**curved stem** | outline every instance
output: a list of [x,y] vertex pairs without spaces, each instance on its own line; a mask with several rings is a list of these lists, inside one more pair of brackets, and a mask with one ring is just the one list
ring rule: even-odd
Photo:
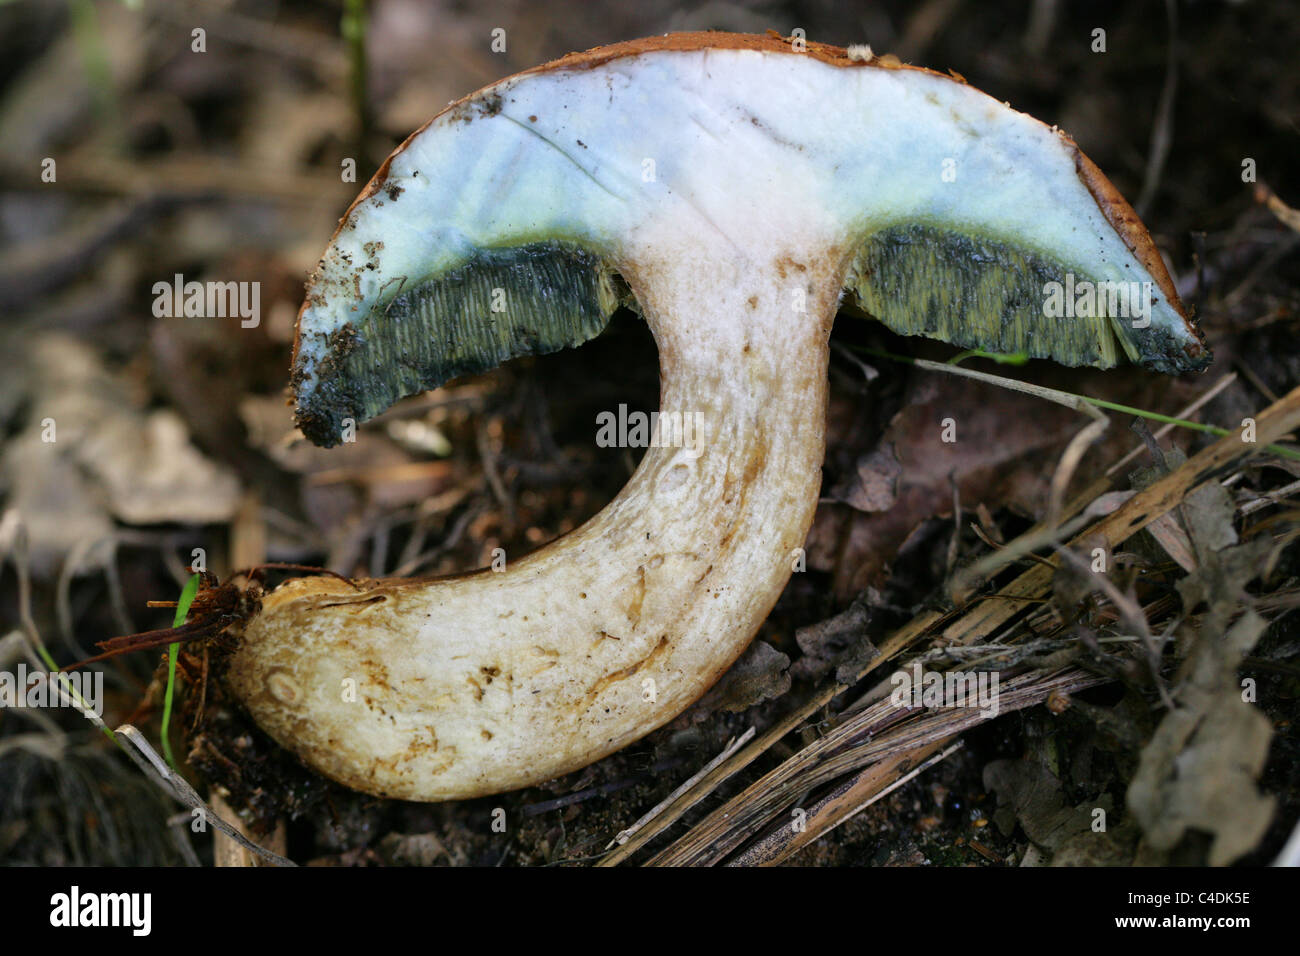
[[[843,265],[834,258],[761,248],[711,256],[703,248],[657,260],[647,251],[626,271],[660,347],[662,412],[691,427],[660,432],[666,447],[650,447],[624,491],[582,528],[497,572],[489,570],[438,582],[379,582],[361,593],[324,577],[292,581],[266,597],[261,614],[248,625],[230,672],[232,685],[262,727],[321,772],[356,789],[405,799],[434,800],[481,795],[536,783],[588,764],[661,726],[696,700],[743,651],[777,599],[798,557],[816,506],[824,448],[828,341]],[[701,424],[704,437],[682,446]]]

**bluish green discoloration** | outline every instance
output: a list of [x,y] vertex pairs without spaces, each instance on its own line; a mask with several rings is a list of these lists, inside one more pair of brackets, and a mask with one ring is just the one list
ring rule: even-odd
[[521,355],[549,353],[585,342],[601,332],[619,303],[617,279],[598,255],[553,241],[500,250],[481,250],[453,270],[409,288],[396,287],[363,316],[334,330],[312,354],[325,355],[314,367],[312,388],[303,389],[305,373],[296,374],[297,421],[305,436],[326,448],[338,443],[347,418],[358,424],[383,411],[401,398],[430,389],[458,376],[483,372]]
[[[1068,366],[1114,367],[1122,351],[1136,362],[1168,373],[1202,368],[1210,361],[1208,351],[1190,360],[1182,348],[1186,341],[1181,318],[1155,296],[1138,303],[1139,289],[1150,294],[1150,282],[1112,283],[1088,269],[1063,262],[1025,244],[919,224],[885,228],[867,237],[859,250],[847,283],[861,307],[899,334],[930,336],[965,348],[1051,359]],[[1119,305],[1104,295],[1097,297],[1093,314],[1060,314],[1049,305],[1049,287],[1058,283],[1061,301],[1077,302],[1072,292],[1089,284],[1095,289],[1116,288],[1133,296]]]

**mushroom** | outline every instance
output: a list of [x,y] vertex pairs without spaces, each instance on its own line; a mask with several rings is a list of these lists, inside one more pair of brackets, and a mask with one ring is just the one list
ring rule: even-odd
[[[400,398],[520,355],[547,353],[595,337],[621,303],[640,309],[660,350],[662,412],[703,421],[698,441],[650,446],[623,492],[581,528],[495,573],[489,570],[442,578],[347,581],[324,577],[291,579],[263,597],[259,612],[243,625],[226,681],[262,729],[322,774],[365,793],[421,801],[473,797],[531,785],[592,763],[663,725],[701,696],[748,645],[788,580],[819,500],[827,396],[828,335],[844,290],[891,328],[975,347],[1107,367],[1126,357],[1166,373],[1205,367],[1210,357],[1145,229],[1111,184],[1069,138],[953,77],[811,42],[800,52],[780,38],[709,33],[662,36],[578,53],[500,81],[450,106],[396,150],[349,209],[314,274],[298,322],[292,378],[299,428],[321,446]],[[1135,283],[1131,319],[1111,307],[1063,318],[1043,315],[1049,285]]]

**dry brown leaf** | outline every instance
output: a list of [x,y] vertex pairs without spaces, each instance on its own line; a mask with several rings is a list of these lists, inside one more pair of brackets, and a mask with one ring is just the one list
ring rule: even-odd
[[78,543],[103,537],[112,531],[111,517],[132,524],[176,523],[187,524],[221,523],[232,519],[238,505],[239,482],[230,471],[206,458],[193,445],[179,416],[168,410],[143,412],[140,400],[124,377],[108,372],[92,349],[69,336],[47,333],[23,348],[24,385],[29,413],[23,429],[5,448],[0,467],[8,492],[8,504],[22,513],[31,533],[34,567],[43,574]]
[[[866,587],[882,585],[883,573],[918,527],[931,518],[951,516],[955,479],[963,508],[974,508],[981,503],[1038,518],[1045,512],[1057,459],[1067,443],[1087,422],[1081,415],[1057,405],[969,379],[928,374],[912,376],[900,408],[876,446],[859,456],[856,474],[836,486],[830,494],[853,507],[820,507],[807,543],[809,567],[832,573],[836,595],[845,601]],[[1186,403],[1196,388],[1128,367],[1105,372],[1089,369],[1061,369],[1036,363],[1017,371],[1016,376],[1040,384],[1164,411]],[[1086,454],[1073,479],[1072,487],[1082,487],[1135,443],[1125,428],[1113,427]],[[944,423],[950,418],[953,441],[944,441]],[[890,481],[891,460],[900,468],[896,481]]]
[[864,599],[860,596],[844,611],[828,619],[798,629],[794,637],[803,654],[792,669],[794,676],[818,681],[833,669],[840,670],[851,669],[850,680],[836,679],[843,683],[852,683],[860,669],[879,653],[867,637],[867,625],[870,619],[869,601],[873,595],[878,598],[874,591],[869,591]]
[[898,486],[902,467],[895,456],[892,444],[883,441],[881,445],[859,458],[855,473],[831,491],[830,497],[862,512],[883,512],[891,509],[897,500]]
[[1276,798],[1259,793],[1256,782],[1267,758],[1272,729],[1269,719],[1244,700],[1235,669],[1263,632],[1267,622],[1249,611],[1222,638],[1203,628],[1189,677],[1178,690],[1178,708],[1166,716],[1143,751],[1137,772],[1128,789],[1127,803],[1144,830],[1147,843],[1156,850],[1171,850],[1190,829],[1212,834],[1209,864],[1227,865],[1253,849],[1266,832],[1276,806]]
[[756,639],[728,670],[720,681],[697,704],[692,715],[701,719],[710,713],[718,710],[737,713],[762,702],[782,696],[791,688],[790,658],[764,641]]

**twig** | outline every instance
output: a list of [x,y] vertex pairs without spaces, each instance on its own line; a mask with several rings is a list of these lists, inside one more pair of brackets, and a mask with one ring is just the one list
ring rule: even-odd
[[1239,510],[1243,517],[1269,506],[1277,503],[1282,499],[1293,493],[1300,491],[1300,481],[1295,481],[1275,490],[1263,493],[1261,497],[1243,504]]
[[1288,205],[1269,187],[1262,182],[1256,184],[1255,193],[1255,201],[1264,204],[1275,217],[1293,231],[1300,233],[1300,211]]
[[205,821],[249,851],[258,855],[278,866],[297,866],[290,860],[264,848],[250,840],[236,827],[225,820],[203,801],[183,777],[171,770],[148,742],[144,735],[132,724],[124,724],[115,729],[118,737],[131,745],[124,748],[133,761],[149,778],[180,803],[199,811]]
[[1147,165],[1141,191],[1134,207],[1140,218],[1146,216],[1157,192],[1172,140],[1172,132],[1174,105],[1178,82],[1179,39],[1177,10],[1175,0],[1165,0],[1165,10],[1169,33],[1166,60],[1165,76],[1152,129]]
[[[803,839],[772,839],[786,836],[784,829],[755,844],[725,865],[729,866],[774,865],[787,859],[799,849],[827,834],[880,800],[909,783],[925,771],[963,748],[964,743],[957,741],[936,754],[925,755],[939,745],[929,744],[901,754],[897,763],[904,766],[917,757],[924,757],[923,762],[882,788],[879,784],[880,764],[873,765],[860,773],[847,785],[840,788],[808,810],[804,831],[799,831]],[[847,802],[849,809],[842,809]]]
[[[647,866],[712,865],[731,853],[766,819],[789,804],[796,791],[825,784],[846,773],[883,761],[904,761],[904,754],[927,745],[942,746],[954,735],[991,718],[988,714],[976,708],[949,709],[912,716],[886,699],[829,731],[714,811],[678,841],[652,859]],[[1075,669],[1048,675],[1039,670],[1013,679],[998,691],[998,713],[1003,714],[1036,704],[1054,692],[1072,693],[1084,687],[1103,683],[1107,680]],[[885,721],[906,719],[873,737],[870,729]],[[898,773],[910,770],[910,760]]]
[[615,844],[624,845],[651,820],[725,760],[729,758],[755,736],[755,728],[750,727],[740,738],[732,740],[721,753],[708,763],[698,772],[674,790],[668,796],[629,827],[621,831],[607,844],[606,849],[611,849]]

